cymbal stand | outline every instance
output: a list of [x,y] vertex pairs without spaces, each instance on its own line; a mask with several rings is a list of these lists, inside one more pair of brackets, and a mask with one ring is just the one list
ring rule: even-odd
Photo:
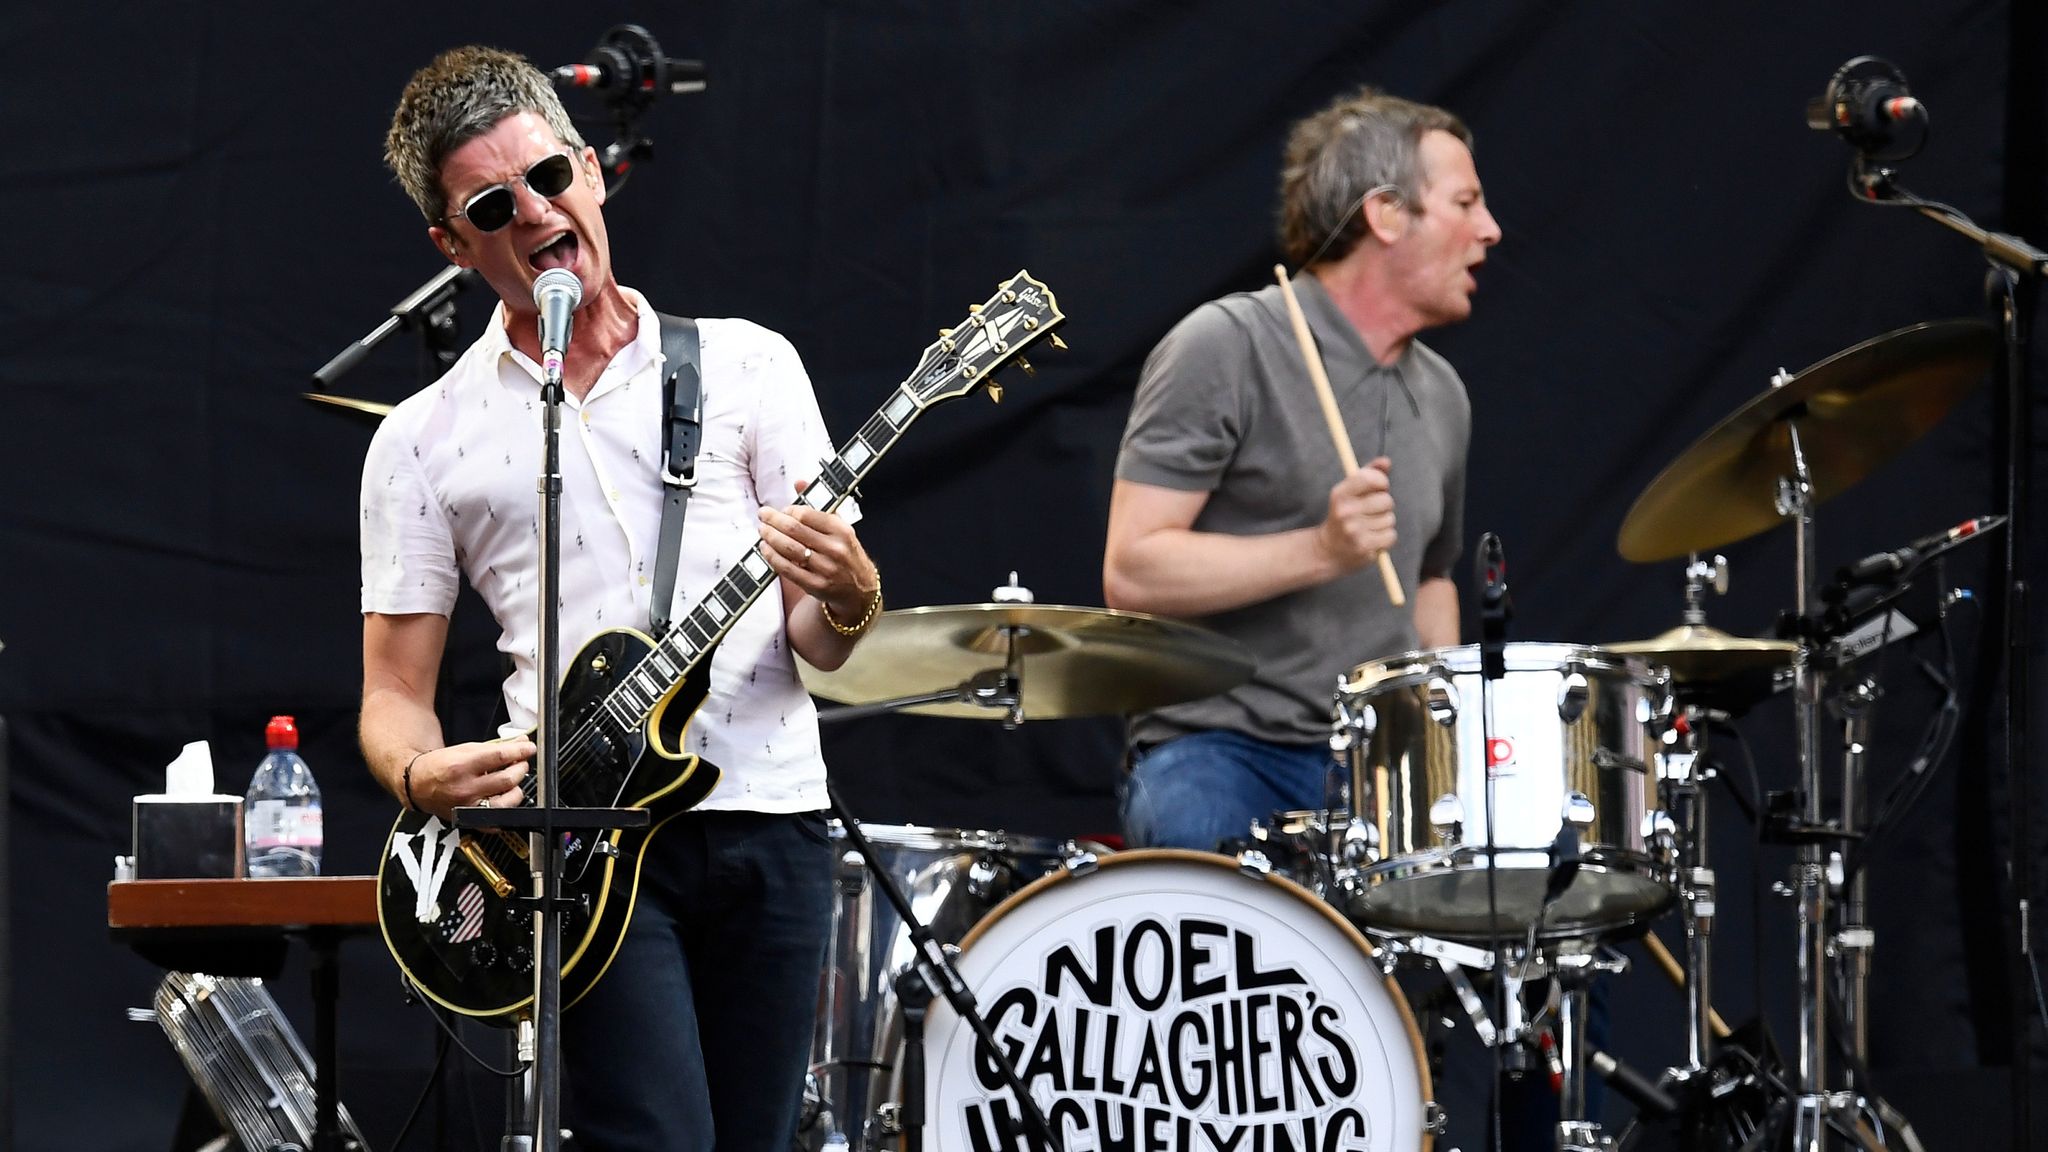
[[[1792,1146],[1795,1152],[1826,1152],[1830,1123],[1868,1152],[1883,1146],[1865,1124],[1852,1094],[1830,1091],[1827,1068],[1828,942],[1829,899],[1827,842],[1840,834],[1824,822],[1821,785],[1821,715],[1825,681],[1813,639],[1806,637],[1793,654],[1794,700],[1801,806],[1794,833],[1799,849],[1792,876],[1797,909],[1798,1039]],[[1789,439],[1791,474],[1778,480],[1777,506],[1780,514],[1796,522],[1795,611],[1802,620],[1811,612],[1811,589],[1817,573],[1813,477],[1802,445],[1796,412],[1784,422]],[[1781,370],[1772,379],[1773,387],[1784,387],[1793,377]]]
[[1709,819],[1706,785],[1713,778],[1706,762],[1706,732],[1696,709],[1689,706],[1663,738],[1671,748],[1657,757],[1667,805],[1674,815],[1677,835],[1679,892],[1685,936],[1687,1063],[1679,1072],[1686,1081],[1706,1075],[1712,1059],[1711,940],[1716,908],[1717,886],[1715,873],[1708,863]]
[[[1851,1070],[1851,1085],[1867,1093],[1872,1086],[1854,1083],[1855,1070],[1868,1067],[1868,984],[1875,933],[1865,920],[1866,869],[1858,869],[1842,888],[1838,919],[1831,942],[1836,966],[1844,1035],[1855,1065]],[[1834,706],[1842,725],[1841,829],[1846,836],[1862,833],[1866,801],[1864,782],[1870,736],[1872,708],[1880,694],[1876,682],[1866,677],[1858,679],[1835,697]]]

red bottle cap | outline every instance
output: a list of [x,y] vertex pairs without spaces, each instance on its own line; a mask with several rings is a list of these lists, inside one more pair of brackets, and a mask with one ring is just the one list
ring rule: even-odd
[[298,732],[294,718],[288,715],[281,715],[270,718],[265,733],[269,749],[296,749],[298,745]]

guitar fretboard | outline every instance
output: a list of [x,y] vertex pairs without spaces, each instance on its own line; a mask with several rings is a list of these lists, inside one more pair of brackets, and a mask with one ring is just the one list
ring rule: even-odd
[[[756,545],[710,591],[601,702],[602,714],[624,731],[632,731],[647,720],[657,703],[694,670],[739,618],[771,584],[776,576]],[[922,410],[911,390],[913,383],[907,382],[830,458],[796,502],[821,511],[835,510]]]

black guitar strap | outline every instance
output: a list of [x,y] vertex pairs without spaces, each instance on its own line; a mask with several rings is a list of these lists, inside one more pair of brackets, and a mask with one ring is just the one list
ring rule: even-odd
[[662,481],[666,488],[658,544],[656,574],[650,606],[651,633],[658,639],[666,633],[679,561],[680,542],[689,499],[696,484],[696,460],[701,442],[702,390],[698,325],[694,319],[658,314],[666,373],[663,380],[664,420]]

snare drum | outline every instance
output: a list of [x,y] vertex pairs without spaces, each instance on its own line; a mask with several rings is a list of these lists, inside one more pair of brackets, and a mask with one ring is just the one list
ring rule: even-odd
[[[1108,856],[1091,870],[1056,872],[1008,899],[966,937],[959,965],[1003,1052],[1011,1058],[1063,1147],[1427,1150],[1436,1113],[1414,1018],[1357,930],[1328,906],[1283,877],[1248,874],[1228,857],[1174,850],[1142,850]],[[1006,1148],[1020,1142],[1018,1103],[968,1026],[942,1000],[934,1004],[927,1027],[926,1148]]]
[[[898,974],[912,966],[915,952],[906,926],[871,877],[838,821],[832,821],[836,889],[829,949],[820,989],[818,1018],[812,1049],[812,1082],[800,1139],[805,1147],[822,1147],[834,1132],[855,1152],[895,1146],[880,1090],[892,1085],[901,1042],[901,1023],[894,982]],[[886,871],[939,942],[955,943],[1007,896],[1056,867],[1061,857],[1061,842],[1003,832],[860,824]]]
[[[1469,940],[1490,935],[1486,780],[1490,766],[1495,782],[1493,841],[1498,853],[1492,904],[1504,933],[1525,934],[1535,924],[1546,939],[1592,936],[1644,923],[1665,908],[1675,892],[1669,851],[1654,838],[1657,786],[1652,767],[1657,727],[1667,699],[1663,681],[1642,664],[1597,648],[1547,643],[1506,644],[1504,678],[1485,685],[1492,721],[1485,721],[1478,648],[1469,646],[1421,651],[1358,666],[1339,686],[1336,730],[1352,737],[1348,753],[1354,818],[1367,824],[1350,835],[1367,842],[1370,858],[1343,899],[1348,912],[1370,927]],[[1567,822],[1577,832],[1576,874],[1557,867],[1557,848]],[[1546,908],[1545,893],[1553,883],[1566,886]]]

